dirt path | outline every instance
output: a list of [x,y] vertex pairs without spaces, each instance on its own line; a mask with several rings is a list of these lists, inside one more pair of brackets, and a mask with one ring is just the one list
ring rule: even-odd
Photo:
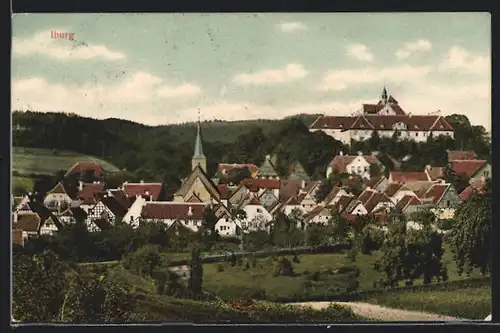
[[[383,307],[378,305],[354,302],[336,302],[337,304],[351,307],[355,314],[370,319],[384,321],[462,321],[467,319],[454,318],[453,317],[436,314],[413,311]],[[325,309],[331,302],[306,302],[304,303],[289,303],[291,304],[301,306],[308,306],[317,309]]]

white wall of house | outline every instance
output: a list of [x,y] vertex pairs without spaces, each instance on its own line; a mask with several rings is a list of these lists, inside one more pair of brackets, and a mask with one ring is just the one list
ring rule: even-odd
[[44,199],[44,205],[48,207],[54,202],[57,204],[62,204],[64,201],[68,206],[71,204],[72,200],[67,194],[63,193],[48,193]]
[[308,221],[309,224],[315,223],[326,224],[330,218],[331,216],[330,212],[329,210],[325,208],[318,214]]
[[258,230],[264,230],[267,223],[273,220],[272,216],[263,206],[259,205],[254,205],[248,204],[243,209],[246,214],[246,218],[241,221],[242,229],[251,231]]
[[382,210],[385,210],[385,212],[389,212],[390,210],[394,208],[394,206],[393,202],[380,202],[374,207],[373,212],[378,212]]
[[483,179],[488,179],[492,177],[492,169],[490,164],[488,163],[486,163],[477,173],[470,179],[473,180],[478,180],[482,179],[483,176],[485,178]]
[[453,219],[455,215],[455,208],[450,208],[435,208],[431,209],[431,213],[432,211],[438,219]]
[[289,215],[293,212],[292,211],[296,210],[300,211],[301,214],[305,214],[307,210],[300,205],[286,205],[283,210],[283,213],[288,216]]
[[370,177],[370,163],[362,156],[357,156],[351,163],[346,166],[347,172],[351,174],[355,174],[367,179],[371,178]]
[[364,215],[368,214],[368,213],[366,209],[362,203],[360,203],[353,209],[351,214],[358,215]]
[[215,228],[221,237],[233,237],[237,235],[237,227],[238,229],[237,223],[229,218],[221,218],[216,224]]
[[54,235],[58,230],[57,226],[51,221],[49,220],[47,220],[40,229],[40,234],[43,235]]
[[122,221],[131,225],[136,226],[138,219],[141,215],[142,211],[143,208],[146,203],[146,199],[141,196],[137,196],[136,200],[133,203],[125,215]]

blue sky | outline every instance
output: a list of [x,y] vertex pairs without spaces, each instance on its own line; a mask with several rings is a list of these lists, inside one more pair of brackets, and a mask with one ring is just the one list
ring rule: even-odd
[[[17,14],[13,16],[12,104],[14,110],[65,111],[96,118],[116,117],[154,125],[196,120],[198,109],[204,119],[227,119],[279,118],[298,113],[323,113],[333,115],[346,115],[358,110],[362,103],[377,101],[384,85],[406,111],[415,114],[426,114],[440,110],[443,115],[458,113],[466,114],[473,123],[491,129],[490,15],[486,13],[339,13],[283,14],[279,13],[233,14]],[[51,31],[75,33],[73,40],[51,38]]]

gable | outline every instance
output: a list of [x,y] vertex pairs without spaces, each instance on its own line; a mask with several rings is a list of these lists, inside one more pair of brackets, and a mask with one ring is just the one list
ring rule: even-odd
[[173,195],[180,196],[184,197],[189,191],[193,186],[197,179],[201,182],[208,192],[212,197],[218,199],[219,195],[216,185],[211,181],[203,170],[198,165],[186,180],[181,186],[179,190]]
[[291,180],[308,180],[310,179],[308,175],[303,166],[299,162],[295,162],[290,168],[290,173],[288,179]]
[[272,163],[270,159],[270,157],[266,157],[266,159],[262,165],[260,167],[258,171],[258,177],[278,177],[278,173],[277,173],[276,169]]

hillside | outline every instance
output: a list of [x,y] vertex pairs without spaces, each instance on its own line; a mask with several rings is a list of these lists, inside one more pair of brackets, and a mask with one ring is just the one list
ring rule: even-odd
[[54,149],[33,148],[13,147],[12,154],[12,168],[14,173],[21,175],[52,175],[60,170],[67,170],[77,162],[98,162],[106,171],[113,172],[118,172],[119,168],[112,164],[99,158],[78,153],[70,151],[61,151]]

